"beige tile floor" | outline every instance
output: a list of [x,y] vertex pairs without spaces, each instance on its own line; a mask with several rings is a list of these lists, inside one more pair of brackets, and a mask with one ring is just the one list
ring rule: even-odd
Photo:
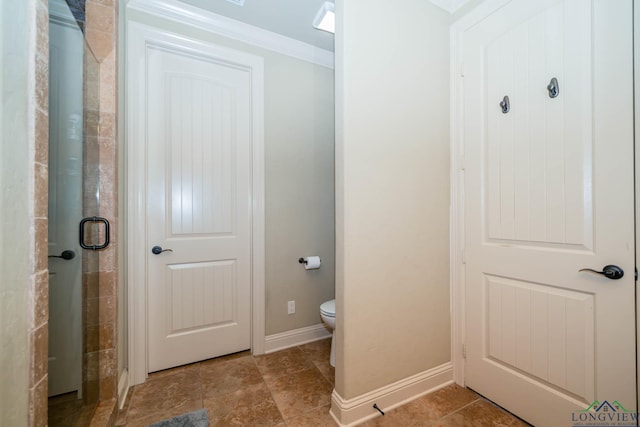
[[[329,413],[331,393],[333,388],[334,369],[328,363],[330,340],[323,340],[262,356],[252,356],[247,352],[240,353],[151,374],[145,384],[133,387],[123,408],[116,421],[117,426],[138,427],[202,408],[207,408],[211,426],[271,426],[286,427],[336,426]],[[475,393],[456,385],[450,385],[427,396],[418,399],[363,424],[369,426],[526,426],[526,424],[485,400]]]

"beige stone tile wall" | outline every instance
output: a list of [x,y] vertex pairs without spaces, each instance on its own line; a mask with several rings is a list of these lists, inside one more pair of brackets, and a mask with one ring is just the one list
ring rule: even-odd
[[[83,207],[83,217],[100,216],[99,201],[95,195],[100,193],[98,186],[100,175],[99,131],[100,127],[100,65],[91,52],[85,52],[83,84],[84,112]],[[99,357],[100,348],[98,344],[99,336],[100,280],[99,267],[100,252],[85,250],[82,254],[82,286],[82,315],[84,339],[83,344],[83,393],[85,405],[95,405],[100,398]],[[85,226],[85,241],[96,243],[103,241],[104,235],[98,231],[104,229],[96,224],[90,223]]]
[[29,356],[30,362],[29,391],[29,426],[47,426],[47,407],[48,331],[48,219],[48,95],[49,34],[48,23],[48,2],[44,0],[36,0],[34,4],[35,10],[35,56],[29,70],[29,81],[33,83],[33,90],[35,94],[35,103],[29,111],[33,144],[33,169],[30,185],[33,196],[33,221],[31,241],[33,246],[32,250],[31,275],[29,279],[29,329]]
[[86,352],[90,367],[93,361],[97,366],[97,370],[94,374],[98,383],[99,405],[93,425],[103,425],[110,408],[115,408],[115,400],[117,396],[117,353],[116,349],[117,313],[117,256],[118,244],[117,239],[118,217],[116,129],[117,99],[117,0],[87,0],[85,34],[88,44],[96,59],[99,66],[99,73],[87,77],[99,79],[99,90],[97,94],[99,105],[99,113],[90,119],[97,121],[95,138],[89,143],[96,144],[99,155],[99,165],[95,165],[100,174],[99,181],[99,215],[108,219],[111,225],[111,245],[99,254],[97,273],[88,278],[86,290],[87,311],[97,316],[91,318],[87,325],[87,333]]
[[[116,332],[117,293],[117,243],[115,239],[117,232],[117,158],[115,137],[116,133],[116,82],[117,0],[88,0],[86,34],[91,48],[98,60],[98,69],[88,69],[88,78],[99,79],[98,85],[100,89],[93,100],[87,99],[89,108],[100,106],[100,113],[94,116],[94,142],[98,144],[99,157],[95,157],[94,170],[100,172],[100,211],[94,214],[108,218],[112,225],[112,245],[99,255],[99,261],[94,274],[86,276],[84,314],[93,320],[90,310],[95,308],[95,320],[88,322],[87,327],[94,338],[86,339],[85,350],[87,359],[97,359],[95,372],[87,372],[88,377],[95,376],[97,398],[113,411],[117,390]],[[35,53],[29,69],[29,81],[34,84],[30,89],[35,95],[34,105],[30,112],[30,140],[34,142],[32,175],[29,191],[33,193],[32,233],[29,237],[32,245],[31,274],[29,281],[30,326],[29,333],[29,357],[30,363],[29,392],[29,426],[47,426],[48,314],[48,272],[47,268],[48,232],[48,83],[49,45],[48,0],[32,0],[35,8],[35,30],[32,42],[35,47]],[[103,425],[113,424],[114,416],[104,415],[110,411],[98,407],[98,420],[91,425]]]

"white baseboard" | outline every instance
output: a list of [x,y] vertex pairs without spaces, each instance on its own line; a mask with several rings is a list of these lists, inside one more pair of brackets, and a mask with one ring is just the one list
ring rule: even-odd
[[285,349],[304,344],[326,338],[331,337],[331,332],[322,324],[318,324],[313,326],[298,329],[281,333],[270,335],[265,337],[265,346],[264,344],[265,353],[270,353]]
[[352,399],[344,399],[334,390],[332,396],[331,409],[330,413],[339,426],[350,427],[381,415],[373,407],[374,403],[382,410],[386,412],[424,395],[437,390],[453,382],[453,372],[452,363],[448,362],[435,368],[420,373]]
[[129,389],[130,384],[129,386],[128,370],[124,369],[119,379],[118,386],[118,409],[122,409],[126,400]]

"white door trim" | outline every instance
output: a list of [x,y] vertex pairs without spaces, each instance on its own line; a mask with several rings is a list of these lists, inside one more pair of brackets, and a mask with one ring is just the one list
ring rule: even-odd
[[[634,3],[634,91],[635,103],[634,122],[636,139],[640,132],[640,96],[640,13],[640,8],[638,3]],[[635,184],[636,222],[636,269],[640,263],[640,254],[638,250],[640,247],[640,230],[638,230],[638,224],[640,224],[640,175],[637,171],[638,165],[640,165],[640,149],[635,149],[636,180]],[[636,290],[636,355],[640,355],[640,318],[637,313],[640,313],[640,299]],[[640,358],[636,357],[636,371],[640,373]],[[637,397],[640,401],[640,381],[637,380]],[[640,408],[640,405],[636,402],[637,407]],[[638,285],[636,279],[636,287]]]
[[126,156],[126,172],[125,183],[127,191],[126,210],[127,250],[125,273],[128,286],[128,347],[128,364],[130,385],[144,383],[148,371],[147,306],[146,260],[149,251],[146,245],[146,174],[145,155],[147,143],[145,139],[145,89],[143,85],[146,66],[146,50],[149,43],[175,44],[186,45],[195,52],[205,52],[212,55],[222,56],[228,61],[250,70],[252,90],[252,169],[251,282],[252,316],[251,349],[254,354],[264,354],[265,338],[265,224],[264,183],[264,69],[263,58],[178,34],[150,27],[130,20],[127,24],[126,61],[126,129],[125,134]]
[[464,357],[465,331],[465,297],[464,252],[465,231],[464,190],[464,126],[463,103],[464,96],[463,85],[464,65],[462,61],[463,49],[463,41],[462,36],[464,32],[498,9],[509,3],[512,0],[486,0],[460,19],[452,24],[450,31],[450,150],[451,210],[450,261],[451,311],[452,315],[451,326],[451,350],[453,366],[454,381],[464,387],[465,362]]

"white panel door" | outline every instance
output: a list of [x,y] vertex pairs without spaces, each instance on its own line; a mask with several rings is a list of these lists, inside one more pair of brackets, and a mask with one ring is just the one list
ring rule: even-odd
[[[60,19],[51,19],[50,24],[50,82],[49,103],[50,125],[49,148],[49,225],[48,229],[49,275],[49,329],[48,388],[50,396],[76,391],[82,393],[82,314],[81,305],[82,289],[81,285],[82,261],[78,237],[78,225],[82,218],[83,170],[83,72],[82,67],[84,42],[82,33],[71,18],[68,23]],[[72,259],[58,258],[65,250],[74,255]]]
[[[169,47],[148,46],[146,71],[147,91],[147,221],[149,372],[249,349],[251,335],[251,150],[251,71],[219,57],[176,45]],[[153,246],[159,246],[168,251],[158,254],[152,254]]]
[[[466,258],[466,384],[536,426],[572,425],[573,412],[587,409],[593,402],[619,402],[627,410],[635,410],[636,400],[634,279],[633,98],[632,65],[632,2],[600,0],[512,0],[463,34]],[[612,263],[626,272],[618,281],[579,269],[599,270]],[[552,98],[547,87],[554,76],[558,82],[559,95]],[[509,97],[508,113],[499,103]]]

